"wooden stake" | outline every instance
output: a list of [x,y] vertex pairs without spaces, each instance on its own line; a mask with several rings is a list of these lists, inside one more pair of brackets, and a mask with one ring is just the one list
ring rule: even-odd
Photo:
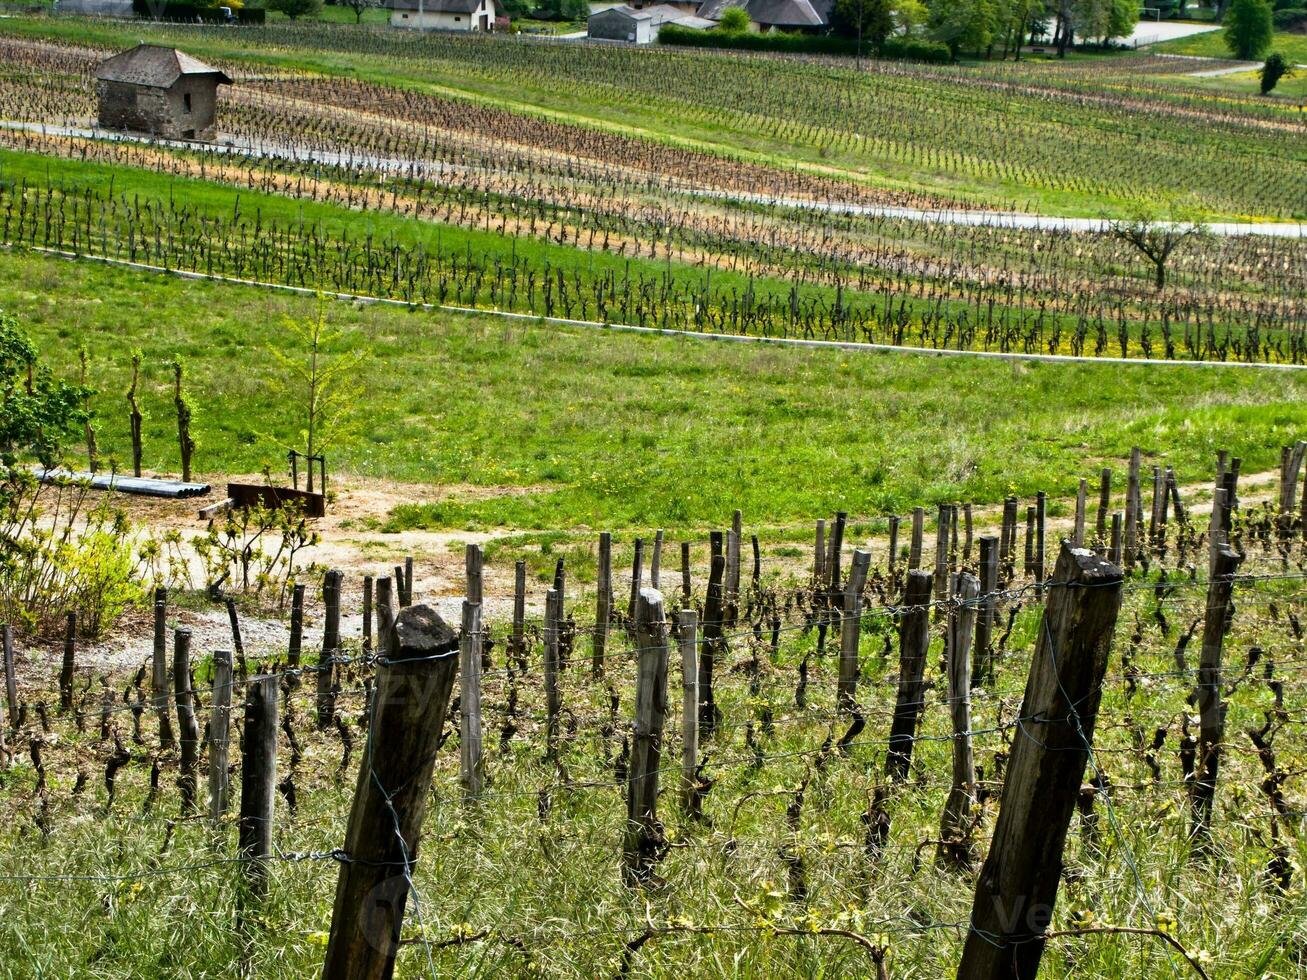
[[688,605],[692,597],[691,562],[691,547],[689,542],[683,542],[681,546],[681,559],[682,593],[684,602]]
[[1110,468],[1104,467],[1100,473],[1099,499],[1096,520],[1096,541],[1101,546],[1106,546],[1108,526],[1110,517],[1112,472]]
[[898,558],[898,542],[900,519],[897,515],[891,515],[888,519],[888,527],[889,541],[887,561],[887,570],[890,577],[894,575]]
[[478,544],[467,544],[465,550],[466,594],[466,601],[478,606],[482,606],[483,580],[483,548]]
[[76,665],[76,613],[71,611],[66,614],[66,625],[63,657],[59,683],[61,712],[67,712],[74,708],[74,694],[73,689]]
[[238,610],[234,599],[228,596],[226,603],[236,662],[239,668],[240,676],[244,677],[248,676],[248,671],[244,651],[240,627]]
[[975,641],[971,682],[973,686],[983,686],[993,681],[993,663],[992,636],[997,611],[998,563],[999,539],[992,536],[981,536],[980,541],[980,564],[979,589],[982,600],[975,628]]
[[[293,589],[287,665],[291,669],[298,669],[301,664],[303,629],[304,600],[306,589],[305,584],[296,584]],[[367,599],[371,598],[370,593],[371,577],[364,579],[368,586]],[[289,679],[297,686],[299,679],[293,677]],[[369,620],[365,618],[365,638]],[[365,617],[371,610],[365,604]]]
[[684,609],[679,614],[679,641],[681,656],[683,697],[682,702],[682,753],[681,798],[687,816],[697,820],[701,815],[701,795],[698,790],[697,768],[698,760],[698,617],[695,609]]
[[215,650],[212,657],[212,679],[209,727],[209,769],[208,773],[209,795],[209,818],[216,828],[220,827],[229,804],[229,730],[232,695],[232,653],[224,650]]
[[362,635],[361,644],[361,650],[364,656],[371,654],[373,647],[373,607],[374,581],[372,575],[365,575],[363,579]]
[[667,704],[668,639],[661,594],[652,589],[643,589],[639,596],[636,618],[636,641],[638,652],[638,666],[634,728],[629,769],[627,824],[623,848],[625,881],[632,885],[648,882],[664,841],[657,815],[657,803],[663,727]]
[[596,676],[602,675],[605,668],[607,638],[612,615],[611,533],[602,531],[599,540],[597,570],[596,599],[596,620],[594,633],[592,639],[592,673]]
[[970,868],[974,862],[974,846],[971,841],[971,809],[975,799],[975,773],[971,734],[970,695],[971,683],[970,662],[973,630],[977,615],[976,599],[980,591],[979,580],[969,572],[956,575],[952,591],[959,604],[951,609],[946,637],[946,657],[948,672],[948,699],[952,724],[952,784],[941,820],[941,840],[948,842],[941,846],[939,856],[945,863],[958,868]]
[[888,746],[885,771],[890,780],[904,780],[908,777],[918,721],[924,705],[924,671],[930,639],[930,623],[929,608],[932,590],[932,574],[915,568],[909,572],[902,604],[906,607],[900,618],[900,672],[896,703]]
[[816,524],[813,569],[813,591],[819,590],[823,585],[826,579],[825,571],[826,561],[825,526],[825,519],[817,519]]
[[319,730],[326,730],[333,722],[335,710],[335,699],[334,686],[337,661],[340,655],[340,613],[343,572],[331,569],[325,576],[323,590],[325,617],[321,656],[317,673],[316,692],[317,726]]
[[3,648],[3,667],[5,674],[7,704],[8,702],[10,724],[16,730],[18,725],[19,711],[17,680],[14,660],[15,656],[12,625],[4,624],[2,628]]
[[1125,519],[1124,557],[1126,571],[1133,569],[1139,550],[1140,471],[1141,461],[1141,454],[1138,446],[1131,449],[1127,481],[1127,493]]
[[1122,562],[1123,555],[1122,532],[1123,516],[1119,511],[1112,515],[1112,525],[1110,543],[1108,551],[1108,562],[1119,566]]
[[661,528],[655,531],[654,543],[650,563],[650,586],[656,590],[660,588],[661,555],[664,538],[664,532]]
[[172,728],[169,703],[171,699],[167,653],[166,620],[166,589],[157,588],[155,594],[153,627],[154,625],[151,689],[159,731],[160,747],[166,751],[177,747]]
[[1055,568],[1020,711],[1023,726],[1017,729],[1002,793],[1002,801],[989,852],[978,879],[967,939],[958,973],[959,980],[1036,977],[1063,867],[1062,855],[1068,823],[1079,794],[1093,736],[1112,635],[1122,598],[1122,571],[1085,549],[1063,545]]
[[1088,483],[1086,479],[1080,478],[1078,486],[1075,511],[1072,541],[1074,546],[1083,548],[1085,533]]
[[[714,701],[713,673],[716,657],[724,655],[723,604],[723,581],[725,570],[725,557],[721,554],[713,554],[705,603],[699,666],[699,729],[701,737],[710,738],[715,731],[718,711]],[[713,532],[714,537],[720,541],[720,532]]]
[[484,763],[482,751],[483,729],[481,706],[482,653],[481,618],[481,605],[465,600],[462,609],[462,629],[460,643],[460,772],[465,800],[474,800],[481,795],[484,779]]
[[250,893],[258,898],[266,888],[267,866],[272,856],[276,775],[278,685],[276,676],[259,676],[250,679],[246,689],[242,748],[241,805],[238,826],[239,853],[243,861],[244,880]]
[[634,622],[639,592],[642,586],[644,544],[642,539],[636,537],[634,544],[630,589],[627,613],[627,631],[629,636],[634,636]]
[[915,507],[912,514],[911,536],[908,566],[909,570],[918,570],[921,566],[924,529],[924,507]]
[[546,596],[544,631],[544,653],[543,666],[547,716],[546,723],[546,754],[550,760],[557,759],[561,698],[559,688],[560,631],[562,616],[562,596],[557,589],[549,589]]
[[1197,704],[1200,714],[1200,734],[1195,778],[1191,791],[1191,837],[1196,855],[1204,856],[1210,853],[1212,814],[1221,755],[1227,705],[1222,699],[1222,646],[1232,614],[1231,604],[1235,574],[1241,561],[1240,556],[1226,544],[1217,549],[1207,594],[1198,677],[1191,703]]
[[174,654],[173,671],[180,746],[180,774],[178,783],[181,793],[181,811],[183,816],[189,816],[196,812],[199,735],[190,675],[189,660],[192,635],[189,629],[179,628],[174,631]]
[[1036,536],[1034,560],[1034,568],[1035,580],[1041,587],[1039,591],[1043,594],[1042,586],[1046,575],[1046,516],[1047,496],[1044,491],[1038,491],[1036,499]]
[[512,620],[512,639],[514,655],[521,663],[525,664],[525,609],[527,566],[525,560],[519,560],[515,562],[514,581],[514,594]]
[[437,752],[458,664],[459,638],[428,605],[414,605],[401,610],[385,641],[388,656],[378,669],[368,736],[343,847],[352,860],[341,864],[322,980],[383,980],[393,974]]
[[837,703],[841,713],[850,713],[857,708],[856,690],[859,673],[858,656],[861,627],[862,593],[870,563],[870,551],[859,549],[854,552],[848,583],[843,596],[839,673],[837,695]]

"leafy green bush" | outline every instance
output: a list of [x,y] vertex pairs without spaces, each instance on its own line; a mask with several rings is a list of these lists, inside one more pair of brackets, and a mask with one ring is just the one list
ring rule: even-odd
[[[740,33],[733,34],[718,30],[701,31],[669,24],[659,29],[658,42],[662,44],[691,47],[854,56],[857,52],[857,42],[853,39],[830,36],[776,33],[770,34]],[[940,63],[947,63],[952,60],[948,47],[937,42],[913,39],[889,38],[880,47],[879,56],[885,58]],[[870,52],[869,46],[864,46],[864,55]]]
[[1265,0],[1233,0],[1225,21],[1225,38],[1227,46],[1235,57],[1246,60],[1260,57],[1270,45],[1273,33],[1271,8]]
[[748,13],[741,7],[728,7],[722,14],[719,24],[719,30],[730,33],[740,33],[748,30],[750,23]]
[[1307,9],[1297,8],[1287,8],[1274,11],[1272,17],[1272,21],[1275,31],[1307,33]]
[[1277,52],[1269,55],[1259,72],[1260,86],[1261,95],[1268,95],[1275,87],[1281,78],[1291,74],[1291,67],[1282,54]]

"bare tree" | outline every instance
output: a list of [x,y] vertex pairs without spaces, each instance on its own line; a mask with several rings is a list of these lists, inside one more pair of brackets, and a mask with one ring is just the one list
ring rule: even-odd
[[1167,265],[1174,252],[1187,240],[1205,234],[1205,227],[1200,221],[1183,219],[1173,213],[1172,220],[1159,221],[1153,215],[1143,212],[1137,212],[1126,220],[1112,222],[1109,226],[1110,234],[1136,248],[1154,267],[1156,290],[1160,292],[1166,287]]

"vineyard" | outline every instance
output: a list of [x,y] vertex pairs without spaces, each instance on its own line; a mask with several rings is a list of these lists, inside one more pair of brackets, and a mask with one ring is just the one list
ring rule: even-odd
[[[5,855],[0,862],[0,936],[38,972],[308,974],[343,957],[397,957],[400,975],[664,975],[670,973],[944,976],[978,937],[1021,958],[1036,929],[1050,973],[1225,976],[1293,973],[1301,960],[1300,721],[1294,706],[1303,656],[1302,442],[1285,450],[1277,478],[1241,489],[1238,461],[1223,455],[1213,489],[1192,494],[1168,467],[1147,474],[1135,452],[1123,487],[1112,470],[1083,482],[1060,522],[1047,517],[1052,499],[1006,500],[1001,513],[955,505],[892,520],[888,539],[855,536],[843,513],[819,523],[806,555],[767,561],[740,514],[710,541],[602,537],[540,576],[507,555],[494,566],[468,546],[464,600],[421,596],[421,559],[353,581],[335,572],[294,589],[285,640],[264,649],[242,644],[237,619],[228,653],[195,648],[185,606],[161,583],[133,670],[112,674],[87,663],[70,620],[59,674],[8,669]],[[1033,888],[1053,888],[1039,924],[989,924],[981,862],[1002,846],[1013,866],[1026,859],[1009,833],[1030,754],[1061,746],[1085,767],[1083,781],[1049,785],[1042,818],[1069,820],[1065,854]],[[353,825],[408,763],[401,742],[428,736],[433,791],[404,787],[392,809],[401,844],[357,836]],[[348,945],[354,922],[332,917],[332,883],[338,897],[361,894],[363,946]],[[1051,666],[1059,684],[1091,686],[1045,711],[1034,705]],[[23,649],[8,641],[5,662],[24,664]]]
[[[19,977],[960,977],[1292,977],[1307,973],[1307,719],[1297,702],[1307,691],[1307,125],[1292,98],[1247,96],[1196,74],[1237,64],[1136,52],[937,65],[401,31],[316,21],[229,27],[18,14],[0,20],[0,975]],[[223,71],[213,142],[162,139],[98,126],[97,65],[138,40],[177,46]]]

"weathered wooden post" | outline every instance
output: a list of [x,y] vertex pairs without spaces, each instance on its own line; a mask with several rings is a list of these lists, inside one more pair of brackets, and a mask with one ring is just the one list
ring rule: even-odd
[[909,570],[918,570],[921,566],[924,529],[924,508],[919,506],[914,508],[912,515],[910,547],[908,565]]
[[854,552],[849,578],[843,598],[837,703],[840,713],[850,713],[857,708],[856,687],[859,674],[858,655],[861,629],[862,593],[870,563],[870,551],[859,549]]
[[238,609],[234,598],[228,597],[225,604],[227,609],[235,659],[241,678],[247,677],[248,673],[240,627]]
[[1099,499],[1096,517],[1096,544],[1101,547],[1106,547],[1108,523],[1110,518],[1112,470],[1105,466],[1100,473]]
[[465,550],[466,601],[478,606],[482,605],[483,579],[483,550],[480,544],[467,544]]
[[681,560],[682,594],[684,603],[688,605],[692,597],[691,556],[691,546],[688,541],[681,544]]
[[918,721],[922,710],[925,690],[923,677],[930,638],[930,608],[932,585],[932,574],[915,568],[909,572],[902,604],[906,608],[900,615],[900,674],[895,709],[888,744],[885,772],[890,780],[904,780],[908,777]]
[[629,769],[627,821],[623,850],[624,879],[630,886],[648,881],[657,862],[663,840],[657,813],[657,802],[663,728],[667,701],[668,637],[661,594],[652,589],[642,589],[638,601],[636,619],[636,640],[638,652],[638,667],[634,727]]
[[975,642],[971,682],[973,686],[982,686],[993,681],[993,662],[992,639],[997,610],[999,539],[992,536],[983,536],[979,539],[980,549],[979,587],[981,602],[975,630]]
[[1112,514],[1112,525],[1110,542],[1108,550],[1108,558],[1109,562],[1118,566],[1122,564],[1123,545],[1122,540],[1122,529],[1123,515],[1119,512]]
[[372,575],[364,575],[363,580],[362,624],[361,652],[365,658],[372,653],[373,647],[374,580]]
[[1234,579],[1241,557],[1227,544],[1222,544],[1216,551],[1207,593],[1198,676],[1191,703],[1197,704],[1200,715],[1200,733],[1195,777],[1191,790],[1192,841],[1195,855],[1204,856],[1210,850],[1212,814],[1221,755],[1227,705],[1222,700],[1222,650],[1224,638],[1230,619]]
[[10,725],[16,729],[18,724],[19,712],[17,681],[14,659],[15,655],[13,637],[13,630],[11,624],[4,624],[2,628],[3,644],[3,666],[5,674],[6,690],[6,695],[9,711]]
[[335,711],[335,695],[334,691],[335,667],[340,651],[340,613],[343,572],[333,569],[326,573],[323,586],[324,612],[324,627],[321,655],[317,674],[316,691],[317,726],[319,730],[326,730],[333,722]]
[[209,817],[215,828],[219,827],[228,807],[229,797],[229,726],[232,695],[232,655],[230,651],[215,650],[212,659],[212,680],[209,728]]
[[897,515],[891,515],[888,519],[888,537],[889,535],[887,562],[887,571],[891,578],[894,574],[898,558],[898,542],[900,519]]
[[970,868],[975,861],[974,846],[971,840],[971,807],[975,800],[975,771],[971,735],[970,692],[971,687],[970,664],[973,628],[977,617],[977,600],[980,590],[979,580],[969,572],[956,575],[952,591],[958,604],[950,609],[946,641],[946,659],[948,674],[948,697],[952,726],[952,784],[941,819],[941,847],[939,855],[943,863],[960,868]]
[[276,774],[278,687],[276,676],[257,676],[249,679],[246,689],[242,748],[241,803],[238,824],[238,843],[246,887],[253,896],[261,896],[266,887],[267,867],[272,855]]
[[1034,573],[1036,582],[1040,585],[1039,594],[1043,595],[1043,585],[1046,575],[1046,522],[1047,494],[1043,491],[1038,491],[1036,497],[1036,537],[1034,553]]
[[685,609],[679,613],[679,638],[682,672],[682,758],[681,791],[682,802],[688,816],[695,818],[701,817],[701,802],[696,771],[698,763],[698,676],[697,649],[698,617],[695,609]]
[[66,613],[66,626],[62,664],[59,678],[60,700],[60,711],[65,712],[72,710],[74,706],[74,684],[76,665],[76,627],[77,619],[75,611]]
[[561,593],[556,589],[549,589],[546,596],[543,642],[544,646],[543,669],[546,704],[546,754],[549,759],[557,759],[561,698],[559,688],[560,631],[562,616],[562,604]]
[[169,703],[172,699],[169,683],[166,628],[166,609],[167,589],[156,587],[153,611],[153,643],[151,693],[158,724],[160,745],[163,750],[175,749],[176,743],[172,728]]
[[632,568],[627,611],[627,632],[629,636],[634,637],[634,621],[638,599],[638,595],[643,583],[643,566],[644,544],[643,539],[635,538],[633,548]]
[[191,815],[196,809],[199,735],[190,676],[189,659],[192,635],[188,628],[177,628],[174,633],[174,656],[173,671],[180,746],[180,774],[178,783],[181,793],[182,815]]
[[[292,594],[292,601],[287,666],[292,670],[298,670],[301,664],[303,632],[304,599],[307,586],[301,583],[295,585]],[[366,581],[370,587],[371,581],[370,576]],[[291,677],[293,683],[299,679]]]
[[606,649],[608,633],[611,620],[612,588],[611,555],[611,532],[602,532],[599,539],[597,569],[596,598],[596,619],[594,633],[592,639],[592,673],[596,676],[602,675],[605,668]]
[[1083,547],[1086,522],[1088,484],[1086,478],[1080,478],[1077,491],[1072,540],[1074,547]]
[[459,637],[428,605],[414,605],[399,612],[379,661],[369,732],[343,847],[351,859],[340,867],[328,945],[322,973],[324,980],[387,980],[393,973],[440,736],[446,717],[460,650]]
[[742,518],[742,512],[737,509],[733,511],[731,529],[727,532],[726,545],[726,555],[724,608],[726,615],[726,625],[733,629],[737,622],[740,593]]
[[[723,580],[725,568],[725,556],[719,553],[713,555],[705,603],[699,664],[699,736],[710,738],[715,731],[718,711],[714,700],[713,677],[715,661],[721,653],[724,645],[723,610]],[[714,537],[720,540],[720,532],[713,532]]]
[[[934,572],[934,601],[941,604],[947,597],[950,584],[949,565],[949,543],[952,512],[950,506],[941,504],[937,511],[937,531],[935,547]],[[942,615],[943,609],[942,605],[936,605],[936,617]]]
[[481,705],[482,649],[481,624],[481,604],[465,600],[462,610],[462,629],[460,641],[460,772],[465,800],[474,800],[481,794],[484,780],[484,762],[482,752],[483,731]]
[[818,590],[823,586],[825,579],[826,545],[826,523],[824,519],[817,519],[815,526],[815,532],[812,585],[814,591]]
[[967,939],[958,973],[960,980],[1036,977],[1063,867],[1062,855],[1068,823],[1079,793],[1092,742],[1103,678],[1122,595],[1122,571],[1089,551],[1063,545],[1053,576],[1028,679],[991,846],[978,879]]
[[664,540],[664,533],[663,529],[657,529],[655,534],[652,552],[650,560],[650,586],[656,590],[660,589],[661,561],[661,556]]
[[1132,447],[1128,469],[1124,537],[1124,560],[1126,570],[1132,570],[1138,556],[1139,546],[1140,480],[1141,454],[1138,447]]

